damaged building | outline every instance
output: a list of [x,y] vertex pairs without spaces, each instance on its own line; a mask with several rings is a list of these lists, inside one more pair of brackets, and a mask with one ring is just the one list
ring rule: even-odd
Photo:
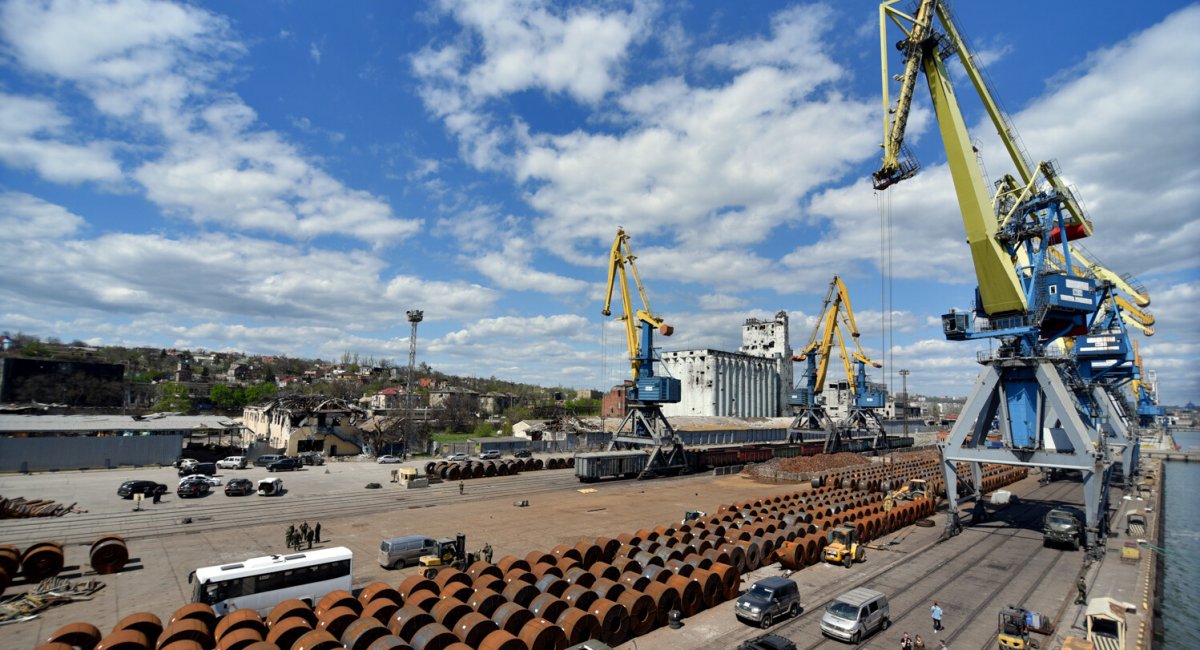
[[355,455],[362,452],[363,444],[358,425],[367,418],[363,408],[345,400],[318,395],[301,395],[276,398],[264,404],[248,406],[243,411],[243,424],[256,441],[288,455],[295,455],[302,452],[320,452],[329,457]]

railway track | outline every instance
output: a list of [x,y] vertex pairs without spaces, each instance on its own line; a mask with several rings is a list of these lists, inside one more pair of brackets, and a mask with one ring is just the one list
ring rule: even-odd
[[[994,617],[1000,606],[1025,602],[1029,596],[1044,587],[1061,563],[1078,555],[1058,552],[1037,553],[1041,548],[1041,534],[1023,527],[1037,521],[1042,513],[1037,504],[1024,501],[1008,508],[1004,517],[1013,525],[1003,528],[970,527],[957,537],[941,544],[945,550],[939,554],[937,545],[927,550],[915,552],[912,562],[898,562],[869,575],[837,583],[802,600],[807,606],[800,618],[776,626],[772,631],[796,641],[798,649],[845,648],[845,644],[822,636],[819,625],[824,608],[841,593],[860,586],[866,586],[888,593],[893,626],[889,632],[878,632],[862,640],[865,647],[881,647],[894,644],[899,635],[895,627],[914,617],[928,623],[928,608],[931,600],[945,600],[946,589],[960,581],[978,582],[980,590],[975,592],[969,614],[950,621],[951,630],[926,641],[927,647],[934,647],[938,638],[944,639],[951,648],[975,645],[963,636],[972,620],[986,620],[988,626],[994,626]],[[1040,487],[1029,495],[1028,499],[1056,501],[1078,489],[1074,484],[1058,483]],[[998,602],[1006,588],[1029,581],[1031,576],[1036,576],[1022,594],[1004,602]],[[740,631],[721,640],[723,646],[734,647],[739,641],[755,635]],[[910,575],[921,558],[937,556],[929,565],[920,565],[925,578],[916,580]],[[994,633],[979,647],[995,648]],[[995,559],[1001,556],[1015,559],[1011,564],[1000,564]]]

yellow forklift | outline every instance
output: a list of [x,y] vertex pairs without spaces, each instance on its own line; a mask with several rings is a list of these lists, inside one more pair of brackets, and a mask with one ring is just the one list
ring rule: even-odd
[[478,559],[474,554],[468,554],[465,549],[466,538],[464,533],[458,533],[454,539],[444,538],[437,540],[437,549],[436,554],[427,555],[419,558],[419,564],[425,577],[432,580],[442,569],[453,568],[463,571],[472,563]]
[[1030,636],[1034,633],[1049,635],[1054,633],[1055,627],[1043,614],[1010,605],[1000,610],[997,631],[997,639],[999,648],[1007,650],[1036,650],[1039,646],[1039,642]]
[[827,537],[828,541],[823,553],[824,561],[836,564],[841,564],[849,569],[854,561],[865,562],[865,545],[858,542],[856,528],[852,526],[841,526],[828,531]]

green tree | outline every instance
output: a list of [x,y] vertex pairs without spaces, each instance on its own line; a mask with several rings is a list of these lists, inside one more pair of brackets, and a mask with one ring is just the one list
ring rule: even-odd
[[182,384],[173,382],[166,382],[159,385],[159,400],[149,408],[151,412],[176,412],[185,413],[191,411],[192,407],[186,386]]

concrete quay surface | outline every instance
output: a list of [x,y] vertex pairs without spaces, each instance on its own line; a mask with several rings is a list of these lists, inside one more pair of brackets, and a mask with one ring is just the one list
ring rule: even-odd
[[[288,523],[322,522],[323,546],[347,546],[355,552],[355,589],[379,580],[396,585],[416,569],[384,570],[374,561],[381,538],[412,533],[445,536],[464,531],[470,551],[491,542],[497,558],[579,541],[678,521],[686,509],[715,513],[722,504],[797,491],[798,486],[761,484],[735,476],[701,475],[645,482],[627,481],[580,485],[569,470],[538,471],[515,476],[464,481],[462,496],[456,482],[407,491],[387,481],[393,466],[359,462],[340,462],[280,475],[288,492],[283,497],[226,497],[219,490],[201,499],[178,499],[173,493],[156,506],[146,502],[141,513],[114,494],[121,480],[145,478],[176,485],[173,468],[127,469],[0,477],[0,494],[76,501],[89,513],[58,518],[0,522],[0,542],[22,546],[45,540],[67,540],[65,578],[95,578],[107,584],[93,599],[46,610],[35,620],[0,627],[0,648],[33,648],[63,624],[87,620],[106,632],[123,616],[144,610],[165,617],[191,599],[186,575],[195,568],[281,552]],[[931,650],[943,639],[950,648],[994,648],[997,611],[1007,604],[1019,605],[1057,619],[1058,630],[1051,638],[1035,635],[1042,649],[1059,647],[1066,634],[1081,636],[1082,607],[1072,605],[1077,577],[1084,569],[1084,553],[1041,546],[1041,517],[1053,505],[1082,503],[1082,484],[1068,480],[1039,486],[1034,476],[1006,488],[1019,497],[1018,503],[993,508],[991,518],[939,543],[946,515],[938,513],[931,528],[910,527],[872,542],[865,563],[847,568],[822,563],[790,575],[799,583],[804,612],[796,619],[779,622],[770,631],[794,640],[800,648],[839,647],[845,644],[821,636],[818,625],[826,602],[857,585],[889,594],[893,628],[862,640],[864,648],[894,646],[904,631],[921,635]],[[623,644],[621,649],[731,648],[764,632],[736,621],[731,600],[685,620],[682,629],[663,628]],[[1136,644],[1146,609],[1140,595],[1149,594],[1152,559],[1144,549],[1138,564],[1120,563],[1121,538],[1113,538],[1104,562],[1086,569],[1092,596],[1107,595],[1136,604],[1126,648],[1149,647]],[[112,532],[127,534],[131,560],[123,573],[90,577],[87,555],[89,541]],[[943,606],[946,631],[934,634],[928,611],[934,598]],[[743,589],[758,578],[785,573],[775,563],[743,577]],[[1157,507],[1157,493],[1147,502],[1128,501],[1117,491],[1112,500],[1124,508]],[[243,476],[255,480],[268,476],[264,469],[225,471],[221,479]],[[31,588],[18,581],[5,596]],[[367,482],[381,482],[381,490],[363,489]],[[516,500],[529,500],[529,507],[513,507]]]

